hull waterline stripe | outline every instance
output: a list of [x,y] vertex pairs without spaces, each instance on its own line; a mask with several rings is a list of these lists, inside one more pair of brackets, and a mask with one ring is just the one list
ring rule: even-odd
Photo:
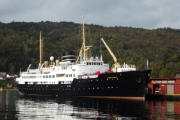
[[120,99],[119,100],[121,99],[128,100],[145,100],[145,97],[127,97],[113,96],[78,96],[81,97],[92,98],[105,99],[118,99],[116,100]]

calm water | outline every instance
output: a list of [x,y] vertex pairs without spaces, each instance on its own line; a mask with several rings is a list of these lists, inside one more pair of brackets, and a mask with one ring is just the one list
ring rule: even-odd
[[105,100],[83,99],[59,99],[53,100],[55,99],[41,98],[23,98],[19,96],[17,92],[12,90],[0,92],[0,120],[85,120],[89,119],[102,120],[143,120],[147,119],[152,120],[180,120],[180,102],[157,101],[148,101],[144,102],[140,101],[133,101]]

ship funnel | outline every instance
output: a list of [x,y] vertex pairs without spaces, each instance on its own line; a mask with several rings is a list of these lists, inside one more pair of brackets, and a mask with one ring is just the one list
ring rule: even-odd
[[56,60],[56,66],[59,66],[59,60]]
[[48,67],[48,61],[44,61],[45,68],[46,67]]

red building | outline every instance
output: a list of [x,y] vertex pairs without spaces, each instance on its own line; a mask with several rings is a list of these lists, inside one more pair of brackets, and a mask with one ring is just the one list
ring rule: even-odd
[[151,79],[151,82],[148,84],[149,90],[150,88],[149,92],[150,94],[154,94],[167,95],[180,95],[180,78],[155,78]]

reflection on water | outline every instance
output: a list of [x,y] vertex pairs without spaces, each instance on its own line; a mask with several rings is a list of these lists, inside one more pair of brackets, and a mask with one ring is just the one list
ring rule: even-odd
[[156,101],[152,102],[153,101],[149,102],[148,101],[147,108],[149,112],[150,110],[150,114],[148,114],[148,117],[152,119],[153,120],[180,120],[180,100],[179,102],[175,101]]
[[146,119],[153,120],[180,120],[180,102],[155,101],[145,101],[147,102],[139,101],[111,100],[84,99],[57,99],[31,98],[19,98],[17,92],[12,90],[0,92],[0,120],[57,120],[84,120],[88,119],[105,120],[137,120],[135,119],[142,120]]
[[91,110],[96,111],[96,113],[94,117],[97,118],[106,118],[110,119],[123,118],[123,119],[128,118],[128,120],[138,118],[144,118],[145,112],[145,102],[143,101],[135,101],[115,100],[111,100],[93,99],[75,99],[77,100],[73,100],[72,103],[73,106],[78,108],[77,111],[81,112],[86,110],[87,108],[89,109],[93,109]]
[[18,111],[16,109],[16,101],[18,97],[18,95],[17,91],[13,90],[5,90],[1,92],[0,93],[0,120],[16,120],[18,119],[16,115]]

